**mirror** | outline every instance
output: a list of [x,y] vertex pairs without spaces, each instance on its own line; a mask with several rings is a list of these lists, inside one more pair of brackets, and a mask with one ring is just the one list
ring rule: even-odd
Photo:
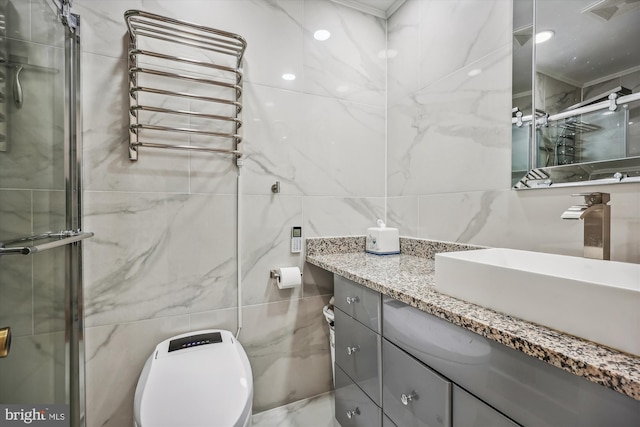
[[[640,182],[640,42],[640,0],[513,0],[512,186],[517,189],[593,184],[633,182]],[[545,41],[537,40],[544,34],[549,38]]]

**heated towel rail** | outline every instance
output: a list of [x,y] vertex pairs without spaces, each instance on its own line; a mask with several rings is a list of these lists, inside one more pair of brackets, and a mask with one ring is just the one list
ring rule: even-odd
[[128,55],[130,112],[129,141],[129,159],[137,161],[140,147],[224,153],[241,157],[243,152],[241,129],[242,93],[242,63],[246,45],[245,39],[239,35],[138,10],[129,10],[124,14],[129,33],[130,41]]

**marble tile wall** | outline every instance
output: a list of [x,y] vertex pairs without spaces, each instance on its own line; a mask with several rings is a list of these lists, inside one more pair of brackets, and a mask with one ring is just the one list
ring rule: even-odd
[[389,62],[387,181],[388,185],[387,214],[388,224],[398,227],[402,235],[480,245],[508,247],[580,256],[582,252],[582,222],[560,220],[561,213],[576,201],[570,194],[583,191],[605,191],[611,193],[612,216],[611,259],[640,263],[640,184],[523,191],[510,190],[511,144],[510,110],[511,106],[511,0],[472,1],[468,0],[409,0],[388,21],[388,49],[397,53]]
[[[241,226],[244,325],[240,338],[254,371],[254,411],[264,410],[331,390],[331,376],[328,328],[321,312],[333,292],[331,277],[315,269],[305,269],[303,288],[279,291],[268,275],[271,268],[303,265],[303,254],[290,254],[290,227],[302,225],[304,236],[361,234],[385,212],[385,163],[386,21],[325,0],[109,0],[74,0],[73,10],[81,16],[82,34],[84,178],[84,227],[97,235],[85,244],[85,282],[87,365],[87,413],[88,427],[131,425],[134,391],[140,370],[156,343],[174,334],[213,326],[236,331],[236,168],[228,158],[204,154],[143,150],[136,164],[127,158],[128,133],[125,10],[137,8],[242,34],[248,43],[244,67],[243,124],[246,158],[242,169]],[[323,26],[333,34],[326,42],[315,41],[312,33]],[[281,193],[273,195],[270,185],[280,180]],[[280,79],[286,71],[296,74],[294,82]]]

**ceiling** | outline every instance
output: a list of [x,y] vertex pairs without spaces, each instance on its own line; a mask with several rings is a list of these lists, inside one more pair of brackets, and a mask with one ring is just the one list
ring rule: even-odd
[[390,17],[406,0],[330,0],[336,3],[356,9],[385,19]]
[[[640,69],[640,0],[537,0],[537,26],[539,30],[553,30],[556,35],[549,41],[536,46],[536,66],[537,70],[578,87],[583,87]],[[531,2],[521,15],[516,7],[514,14],[514,41],[513,46],[514,68],[513,85],[515,94],[524,91],[531,86],[531,50],[533,31],[531,25],[532,19]]]

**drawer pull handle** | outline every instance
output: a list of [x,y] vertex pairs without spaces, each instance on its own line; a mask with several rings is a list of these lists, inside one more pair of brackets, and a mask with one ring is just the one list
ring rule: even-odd
[[357,296],[353,297],[347,297],[346,300],[347,304],[354,304],[360,301],[359,297]]
[[358,345],[354,347],[347,347],[347,351],[348,355],[352,355],[356,352],[360,350],[360,346]]
[[353,410],[347,410],[346,414],[349,419],[351,419],[356,415],[360,415],[360,411],[358,407],[357,407]]
[[413,391],[409,395],[403,394],[401,396],[401,401],[406,407],[411,401],[419,399],[418,398],[417,392]]

